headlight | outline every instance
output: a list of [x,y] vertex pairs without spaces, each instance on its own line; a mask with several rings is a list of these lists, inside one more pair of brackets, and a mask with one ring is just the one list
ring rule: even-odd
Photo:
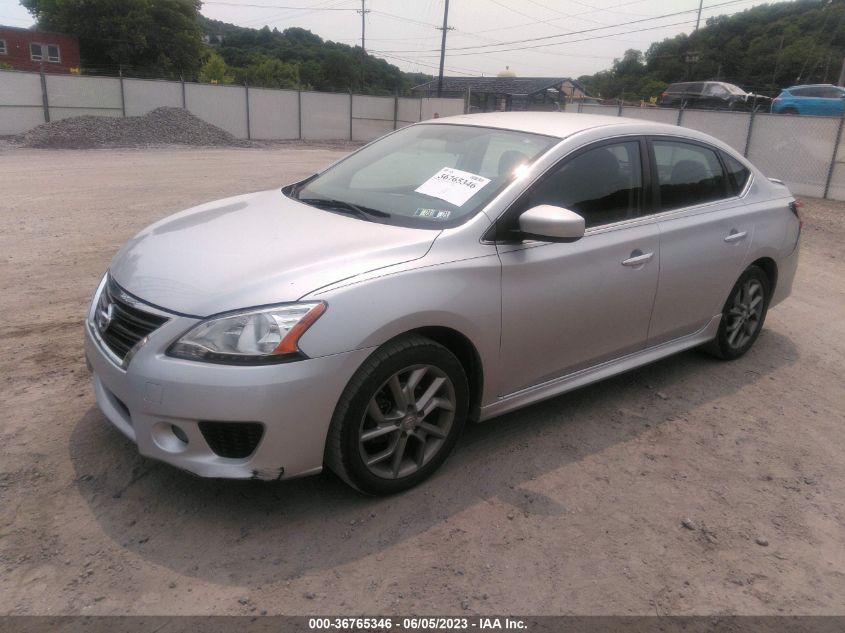
[[192,360],[228,364],[249,365],[283,362],[303,357],[298,347],[298,340],[326,309],[326,304],[322,302],[294,304],[250,311],[212,318],[200,323],[174,343],[166,352],[170,356]]

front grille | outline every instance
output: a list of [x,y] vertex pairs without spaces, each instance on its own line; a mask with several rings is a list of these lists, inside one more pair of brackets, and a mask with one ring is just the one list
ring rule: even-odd
[[108,348],[122,361],[131,349],[140,341],[164,324],[169,318],[143,310],[141,303],[135,300],[122,290],[113,280],[109,279],[104,288],[98,304],[95,316],[95,323],[99,333]]
[[229,422],[199,421],[199,428],[204,438],[214,453],[222,457],[231,458],[245,458],[250,456],[256,449],[262,437],[264,428],[262,424],[254,422]]

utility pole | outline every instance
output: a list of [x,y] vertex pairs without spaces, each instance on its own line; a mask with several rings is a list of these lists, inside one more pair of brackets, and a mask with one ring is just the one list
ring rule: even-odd
[[698,30],[700,21],[703,4],[703,0],[700,0],[695,28],[695,32],[696,31]]
[[362,50],[361,59],[361,91],[364,92],[365,80],[365,63],[366,59],[365,40],[365,15],[370,11],[365,8],[365,0],[361,0],[361,9],[359,12],[362,18],[362,25],[361,46]]
[[448,30],[452,30],[454,28],[448,26],[448,20],[449,0],[445,0],[444,16],[442,30],[441,50],[438,80],[437,96],[441,98],[442,90],[445,56],[446,36]]

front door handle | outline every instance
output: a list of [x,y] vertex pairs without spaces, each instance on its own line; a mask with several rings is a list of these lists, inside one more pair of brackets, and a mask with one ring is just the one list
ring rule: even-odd
[[653,252],[644,253],[638,250],[636,250],[631,253],[631,257],[621,262],[623,266],[635,267],[640,266],[651,260],[653,256]]
[[744,239],[747,235],[747,231],[737,232],[736,230],[732,230],[730,234],[724,238],[724,241],[728,243],[738,241]]

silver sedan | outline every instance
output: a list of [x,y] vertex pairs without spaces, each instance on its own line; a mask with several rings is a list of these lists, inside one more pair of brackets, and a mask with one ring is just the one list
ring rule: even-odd
[[359,491],[376,494],[397,492],[421,482],[443,463],[467,421],[482,421],[693,347],[702,346],[725,360],[745,355],[759,335],[768,309],[789,296],[797,265],[801,223],[794,198],[782,183],[767,178],[726,144],[689,129],[620,118],[558,113],[500,113],[446,118],[406,127],[366,146],[318,174],[283,188],[212,202],[177,214],[146,228],[119,251],[95,293],[86,324],[86,350],[98,403],[105,416],[147,456],[206,477],[280,479],[317,473],[326,466]]

